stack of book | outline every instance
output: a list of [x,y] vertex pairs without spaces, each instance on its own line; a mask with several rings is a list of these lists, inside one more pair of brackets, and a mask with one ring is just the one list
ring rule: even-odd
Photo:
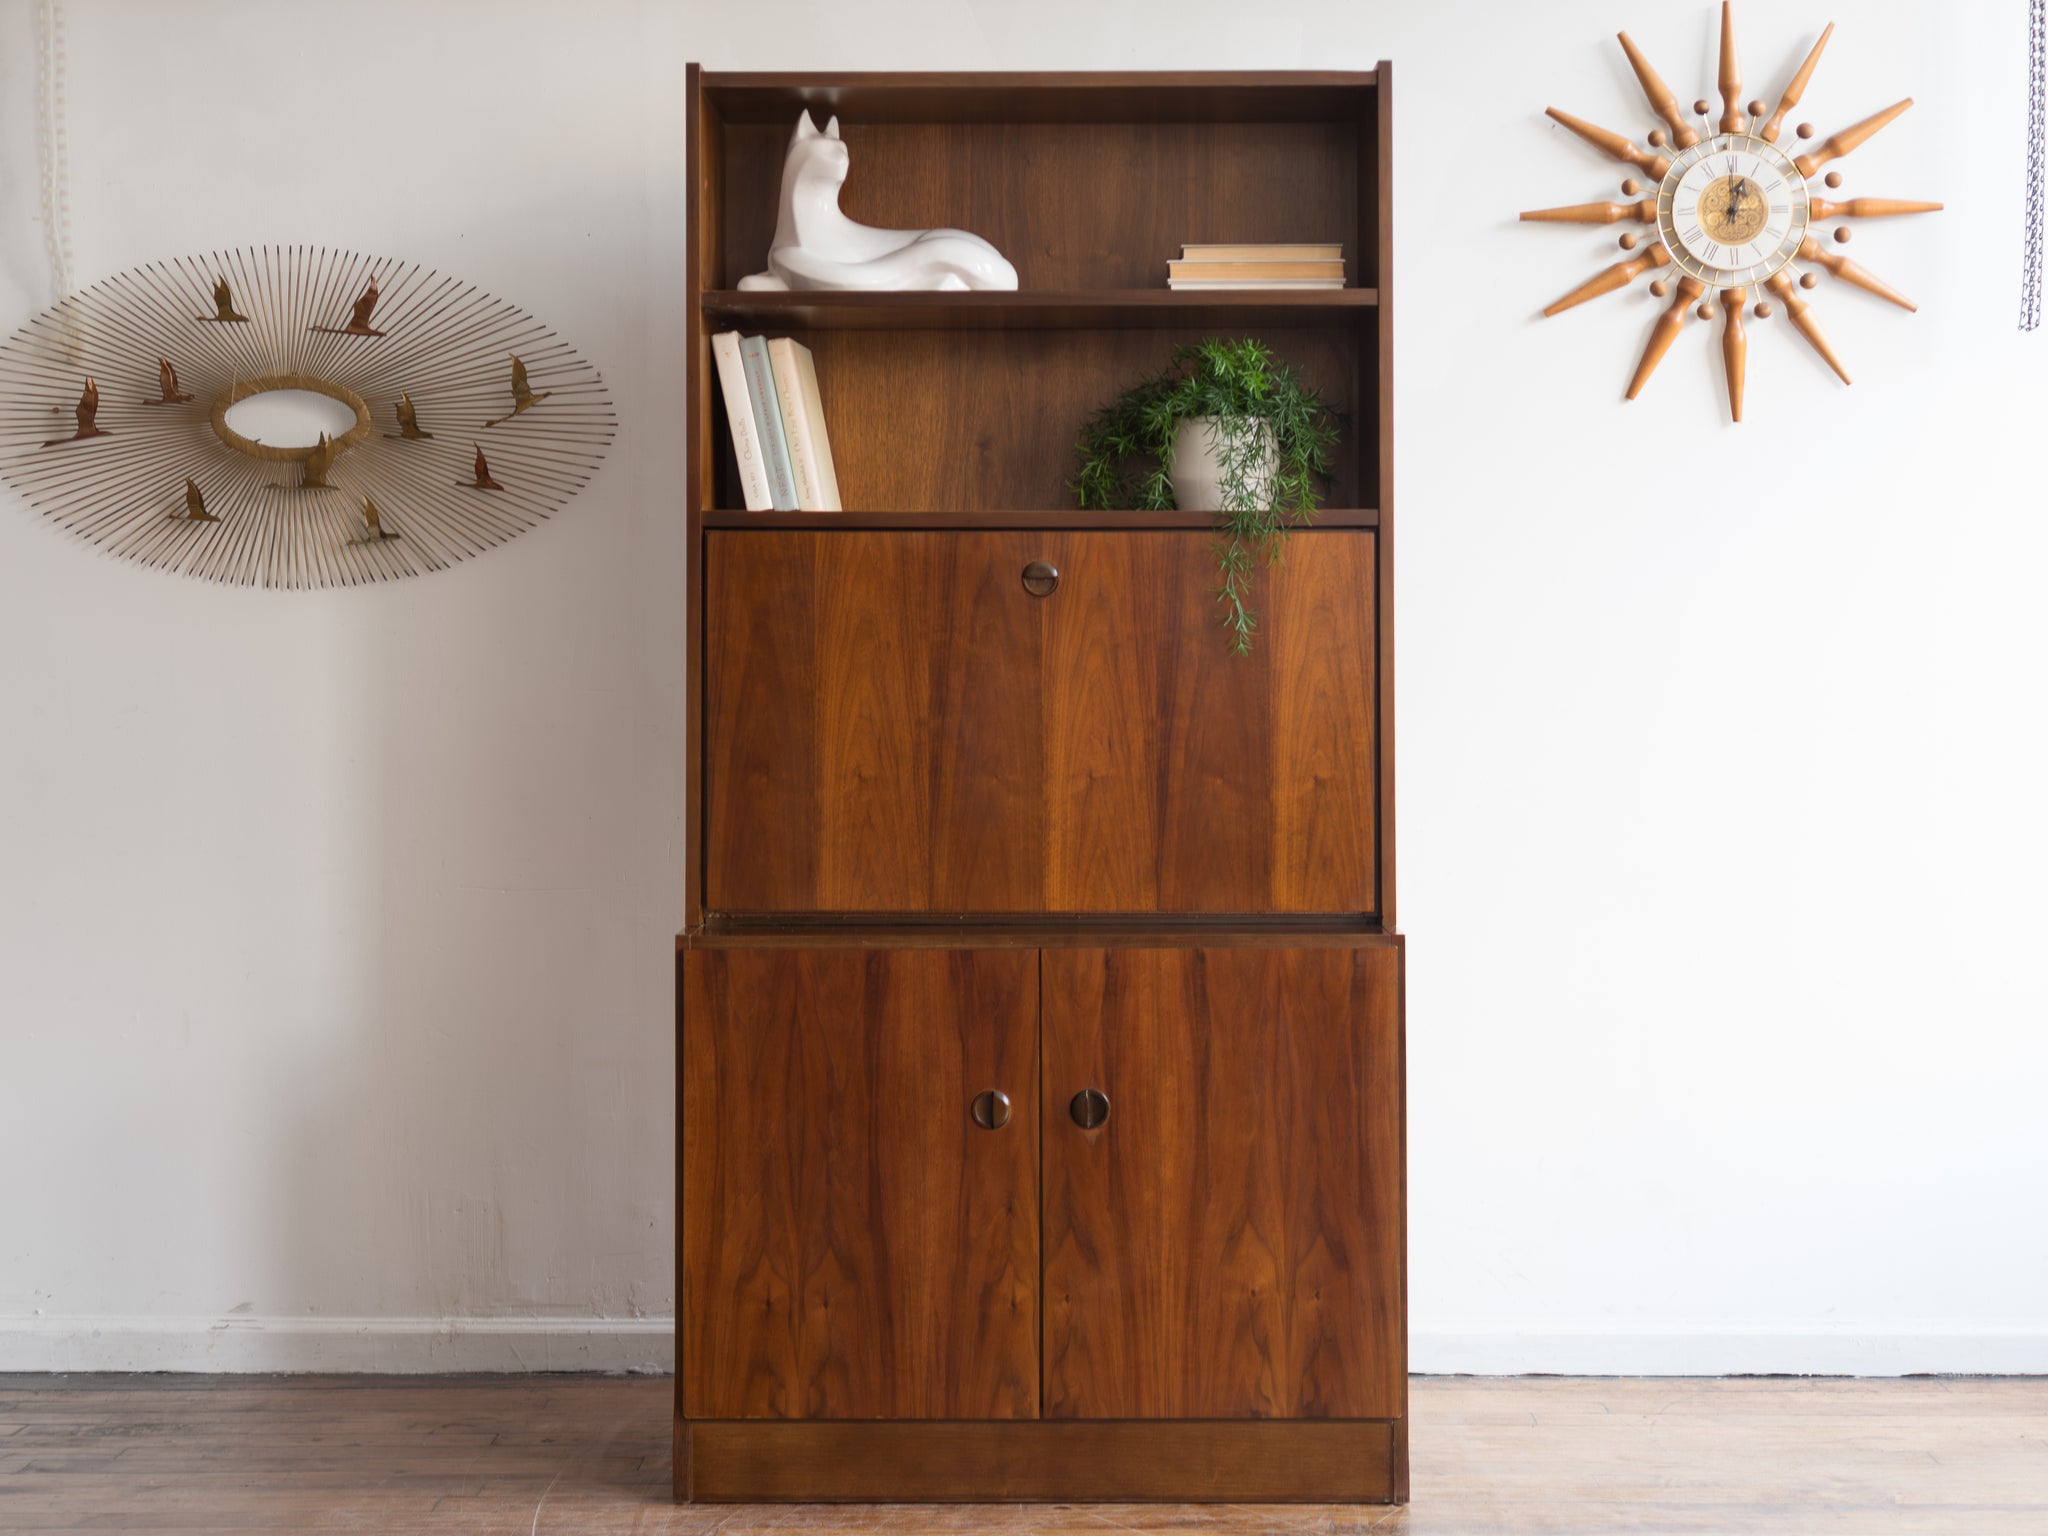
[[1168,286],[1172,290],[1303,289],[1340,289],[1346,285],[1341,243],[1323,244],[1186,244],[1180,260],[1170,260]]
[[812,352],[803,345],[787,338],[744,337],[733,331],[711,337],[747,510],[840,512],[842,504],[827,433]]

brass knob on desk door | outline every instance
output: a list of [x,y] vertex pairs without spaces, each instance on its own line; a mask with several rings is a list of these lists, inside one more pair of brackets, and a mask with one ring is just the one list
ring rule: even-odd
[[1011,1102],[1008,1095],[999,1090],[987,1090],[977,1095],[972,1103],[971,1112],[976,1124],[986,1130],[1000,1129],[1008,1123],[1011,1115]]
[[1084,1129],[1094,1130],[1106,1121],[1110,1108],[1108,1098],[1100,1091],[1090,1088],[1079,1091],[1070,1102],[1070,1112],[1075,1123]]
[[1057,588],[1060,573],[1051,563],[1041,560],[1034,560],[1025,566],[1022,573],[1022,584],[1027,592],[1036,597],[1047,597]]

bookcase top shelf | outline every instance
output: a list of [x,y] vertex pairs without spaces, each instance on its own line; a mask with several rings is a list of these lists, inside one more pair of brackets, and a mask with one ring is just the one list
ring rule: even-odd
[[[763,531],[801,529],[871,530],[994,531],[1055,529],[1138,530],[1208,530],[1214,523],[1213,513],[1182,511],[1109,511],[1070,508],[1049,510],[783,512],[707,509],[701,514],[703,528]],[[1378,528],[1378,511],[1368,508],[1321,508],[1309,528],[1296,530]]]
[[963,330],[1325,326],[1344,323],[1378,307],[1378,292],[1373,287],[1298,291],[1123,289],[997,292],[765,292],[717,289],[701,296],[705,319],[718,328]]
[[1028,122],[1207,122],[1226,123],[1352,121],[1370,113],[1374,71],[992,73],[988,72],[759,74],[704,71],[701,77],[704,98],[725,122],[791,124],[799,107],[843,114],[867,123]]

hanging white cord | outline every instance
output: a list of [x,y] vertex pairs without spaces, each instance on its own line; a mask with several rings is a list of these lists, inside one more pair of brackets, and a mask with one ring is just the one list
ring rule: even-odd
[[71,291],[71,264],[68,148],[65,124],[65,84],[66,62],[65,17],[61,0],[38,0],[37,13],[41,210],[53,303],[61,302]]
[[2031,0],[2030,11],[2026,216],[2020,329],[2024,332],[2037,329],[2041,321],[2044,201],[2044,139],[2048,134],[2048,48],[2048,0]]

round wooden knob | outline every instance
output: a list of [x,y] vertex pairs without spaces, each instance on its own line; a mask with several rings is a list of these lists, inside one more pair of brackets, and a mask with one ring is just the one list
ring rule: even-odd
[[1828,171],[1823,179],[1827,187],[1831,189],[1838,189],[1843,183],[1842,174],[1838,171]]
[[1035,597],[1045,597],[1052,593],[1058,585],[1059,573],[1051,563],[1041,560],[1033,560],[1024,567],[1021,576],[1022,584],[1027,592]]
[[1758,318],[1769,318],[1774,312],[1774,306],[1767,300],[1757,302],[1752,313]]
[[1649,291],[1654,297],[1663,298],[1669,293],[1669,284],[1661,279],[1652,282],[1649,287]]
[[1818,274],[1811,272],[1806,272],[1799,278],[1799,285],[1803,288],[1809,290],[1815,289],[1819,282]]
[[1648,135],[1648,143],[1653,147],[1663,147],[1667,142],[1667,136],[1662,128],[1651,130]]
[[1075,1123],[1083,1129],[1092,1130],[1103,1124],[1108,1117],[1110,1106],[1107,1097],[1099,1091],[1090,1088],[1079,1091],[1070,1102],[1070,1114]]
[[1006,1125],[1011,1117],[1011,1102],[1008,1095],[999,1090],[987,1090],[976,1096],[971,1105],[972,1118],[979,1127],[986,1130],[997,1130]]
[[1748,104],[1747,111],[1753,117],[1763,117],[1767,111],[1767,104],[1760,100],[1753,100]]
[[1700,99],[1695,101],[1693,109],[1696,114],[1703,115],[1707,114],[1710,110],[1711,103],[1704,99]]
[[1638,242],[1638,237],[1632,233],[1624,233],[1619,238],[1620,248],[1624,250],[1633,250]]
[[1798,138],[1802,140],[1812,139],[1816,130],[1811,122],[1802,122],[1796,126],[1795,131]]
[[1703,321],[1709,321],[1715,318],[1717,312],[1715,306],[1710,302],[1702,302],[1697,308],[1695,312],[1698,318]]
[[1621,184],[1621,190],[1624,195],[1634,197],[1640,192],[1640,184],[1634,178],[1627,178]]
[[1834,240],[1838,243],[1845,244],[1852,239],[1852,230],[1846,226],[1838,226],[1833,233]]

